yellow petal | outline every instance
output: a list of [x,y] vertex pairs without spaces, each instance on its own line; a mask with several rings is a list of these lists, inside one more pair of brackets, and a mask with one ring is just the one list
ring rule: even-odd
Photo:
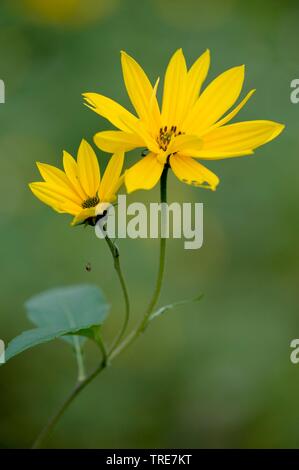
[[44,203],[52,207],[56,211],[62,213],[68,213],[74,215],[80,211],[81,207],[73,202],[65,199],[50,187],[49,187],[48,183],[44,182],[36,182],[29,185],[29,186],[34,195]]
[[149,154],[125,172],[125,183],[128,193],[140,189],[146,189],[148,190],[154,187],[159,180],[163,170],[164,165],[157,160],[156,154],[150,153]]
[[100,170],[97,158],[95,152],[87,141],[83,139],[79,147],[77,160],[78,174],[81,185],[84,190],[89,197],[94,197],[98,190],[100,182]]
[[113,155],[110,159],[108,163],[100,185],[99,193],[100,201],[103,202],[109,202],[113,199],[118,188],[119,182],[124,160],[124,152],[120,152]]
[[254,89],[249,92],[241,102],[229,113],[223,118],[222,119],[218,121],[210,128],[206,131],[208,132],[224,125],[233,119],[245,105],[247,102],[255,92],[256,90]]
[[182,182],[192,185],[207,188],[213,190],[215,190],[219,182],[219,178],[215,174],[199,163],[193,160],[192,158],[177,154],[170,157],[170,165],[174,173]]
[[41,175],[48,184],[48,187],[52,189],[62,196],[72,201],[77,204],[80,204],[80,198],[78,194],[70,183],[67,177],[63,171],[51,165],[37,162],[37,166]]
[[[157,98],[157,91],[160,80],[160,78],[159,76],[155,83],[150,100],[149,106],[151,114],[153,114],[154,110],[155,106],[156,108]],[[160,127],[161,120],[161,117],[159,107],[159,106],[157,103],[158,107],[159,114],[158,119],[158,123]]]
[[64,198],[58,195],[54,192],[49,189],[47,183],[43,182],[35,182],[29,184],[29,187],[33,194],[40,200],[44,203],[50,206],[55,210],[57,210],[61,211],[61,207],[64,202]]
[[174,153],[178,152],[181,153],[186,156],[193,156],[193,154],[198,152],[202,147],[203,143],[201,139],[197,136],[184,135],[180,135],[174,138],[168,148],[168,153]]
[[95,112],[109,121],[116,127],[126,132],[130,131],[128,125],[131,126],[138,122],[137,118],[123,107],[111,99],[102,95],[95,93],[84,93],[83,96],[86,102],[86,106],[93,110]]
[[121,60],[124,80],[127,91],[131,101],[139,117],[145,122],[156,132],[160,125],[160,113],[158,103],[152,86],[144,71],[136,61],[122,50],[121,55]]
[[122,151],[126,152],[138,147],[144,147],[146,142],[142,139],[136,134],[120,131],[103,131],[98,133],[94,137],[94,141],[98,148],[106,152],[111,153]]
[[183,113],[185,109],[186,89],[187,71],[186,64],[182,49],[178,49],[172,57],[167,68],[164,81],[163,101],[162,108],[162,125],[173,126],[171,125],[180,126],[183,117]]
[[62,211],[72,215],[75,215],[82,210],[82,207],[75,204],[70,201],[65,201],[65,202],[62,206]]
[[195,102],[198,97],[203,83],[207,76],[210,64],[210,51],[206,50],[194,63],[188,72],[187,76],[186,99],[186,109],[189,109]]
[[74,214],[75,216],[72,221],[71,224],[73,226],[77,225],[84,222],[87,219],[96,215],[95,212],[95,207],[90,208],[82,209],[76,214]]
[[196,134],[200,136],[203,132],[216,122],[235,102],[239,97],[242,87],[244,79],[244,65],[227,70],[210,83],[200,96],[191,110],[188,114],[186,119],[183,124],[182,129],[189,134]]
[[233,152],[212,150],[211,151],[207,150],[201,150],[197,152],[193,152],[193,157],[205,160],[217,160],[236,157],[246,156],[254,154],[253,150],[249,149],[245,149],[247,150]]
[[116,194],[124,183],[124,175],[125,174],[121,175],[115,187],[115,194]]
[[244,155],[244,152],[252,153],[252,150],[272,140],[281,133],[285,126],[276,122],[263,120],[258,120],[256,121],[250,121],[233,124],[218,128],[205,135],[203,138],[203,146],[196,156],[202,158],[202,157],[211,158],[225,158],[231,156],[239,156]]
[[141,120],[138,120],[135,124],[130,127],[129,128],[129,132],[132,134],[136,134],[140,140],[140,143],[142,140],[144,146],[150,150],[155,153],[159,153],[159,147],[155,138],[150,134],[148,130],[144,124]]
[[87,196],[82,187],[79,181],[78,174],[77,162],[75,160],[68,152],[64,151],[63,154],[63,165],[65,173],[70,182],[76,191],[79,195],[81,199],[82,200],[86,200]]

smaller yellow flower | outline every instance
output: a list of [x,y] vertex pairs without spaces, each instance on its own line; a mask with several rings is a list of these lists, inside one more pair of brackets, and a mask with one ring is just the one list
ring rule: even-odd
[[63,171],[51,165],[37,162],[37,165],[44,182],[32,182],[29,186],[34,195],[43,202],[51,207],[59,213],[67,213],[74,216],[71,225],[83,223],[94,225],[97,217],[107,208],[107,203],[111,203],[115,200],[117,192],[123,182],[123,177],[121,174],[124,158],[124,152],[116,152],[111,158],[107,166],[103,177],[100,176],[100,169],[96,154],[88,142],[83,139],[79,147],[77,161],[66,151],[63,152]]

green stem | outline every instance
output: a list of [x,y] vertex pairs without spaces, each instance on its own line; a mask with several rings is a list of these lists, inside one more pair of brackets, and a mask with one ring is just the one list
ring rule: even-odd
[[101,334],[101,327],[99,326],[94,328],[94,338],[99,347],[102,354],[102,364],[106,365],[104,366],[108,365],[109,356]]
[[107,367],[107,361],[103,360],[99,366],[87,377],[82,381],[78,381],[74,388],[62,404],[56,413],[51,418],[38,436],[33,444],[32,449],[36,449],[39,448],[43,441],[51,432],[56,424],[69,406],[81,391],[101,372]]
[[[129,335],[128,335],[120,345],[111,352],[110,360],[114,359],[117,356],[131,344],[146,329],[150,317],[158,301],[162,287],[165,264],[166,246],[166,240],[164,231],[166,226],[166,220],[164,212],[162,208],[161,213],[161,227],[160,248],[159,265],[157,279],[156,284],[153,295],[146,311],[142,320],[135,330]],[[167,176],[169,167],[167,163],[164,168],[161,178],[160,183],[160,197],[161,203],[167,203]]]
[[81,382],[85,380],[86,376],[84,363],[82,349],[80,344],[79,337],[75,335],[73,338],[74,344],[75,353],[77,362],[78,370],[78,382]]
[[[160,249],[159,263],[158,274],[155,289],[151,300],[142,321],[137,330],[137,331],[142,332],[146,327],[150,316],[154,309],[159,299],[160,294],[162,286],[165,266],[166,244],[166,236],[165,232],[166,226],[166,219],[163,207],[161,209],[161,226]],[[167,203],[167,186],[168,164],[166,164],[162,173],[160,183],[160,199],[162,204]]]
[[121,341],[124,335],[128,325],[130,313],[130,304],[129,299],[128,292],[122,271],[121,269],[119,257],[120,257],[118,248],[111,240],[106,234],[105,239],[107,243],[113,257],[114,261],[114,267],[119,279],[120,284],[122,289],[125,303],[125,315],[123,324],[119,333],[112,345],[109,354],[111,354]]

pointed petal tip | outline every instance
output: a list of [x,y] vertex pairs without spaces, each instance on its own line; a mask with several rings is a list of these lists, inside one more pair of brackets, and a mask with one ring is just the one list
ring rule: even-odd
[[76,216],[74,216],[70,223],[71,228],[72,227],[75,227],[83,224],[83,222],[81,219],[80,221],[77,214]]
[[273,129],[273,133],[271,137],[271,140],[275,138],[282,133],[286,126],[287,125],[274,121],[270,121],[271,126],[272,124]]
[[40,172],[41,173],[42,168],[47,164],[41,163],[43,162],[36,161],[36,165],[38,169]]
[[85,92],[81,94],[83,96],[84,100],[89,101],[90,101],[90,95],[92,95],[92,92]]
[[81,222],[83,221],[78,220],[78,215],[77,215],[75,216],[74,216],[70,223],[71,228],[72,227],[75,227],[83,223]]
[[121,61],[126,60],[131,60],[129,59],[133,60],[133,59],[126,51],[122,50],[120,52],[121,57]]
[[122,60],[128,57],[128,54],[123,50],[120,51],[121,59]]
[[40,181],[38,182],[32,182],[28,184],[28,186],[35,196],[35,191],[38,187],[39,189],[40,184],[43,183],[45,183]]
[[206,187],[209,189],[214,192],[215,192],[220,182],[220,181],[219,177],[215,174],[213,174],[214,178],[213,177],[213,182],[210,182],[208,186]]
[[84,103],[85,105],[91,107],[89,106],[94,106],[91,96],[95,94],[96,93],[89,92],[85,92],[83,93],[82,94],[82,95],[84,99]]
[[182,47],[181,47],[177,49],[176,49],[171,58],[172,59],[177,56],[180,55],[184,56]]
[[244,73],[245,71],[245,64],[242,64],[235,66],[228,70],[236,70],[234,71],[239,72]]
[[250,90],[247,94],[245,98],[247,98],[246,101],[246,102],[250,99],[252,95],[254,95],[257,90],[255,89],[251,89],[253,90]]
[[213,186],[211,186],[211,190],[215,192],[220,182],[220,180],[217,176],[217,181],[215,182]]
[[88,141],[84,138],[82,138],[79,145],[79,149],[81,147],[86,147],[84,146],[90,147],[90,145]]
[[274,133],[275,137],[276,137],[282,133],[286,126],[285,124],[280,123],[276,123],[276,129]]

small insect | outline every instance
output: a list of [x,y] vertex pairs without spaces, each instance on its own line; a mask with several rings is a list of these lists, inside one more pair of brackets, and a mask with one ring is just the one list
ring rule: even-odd
[[142,151],[141,156],[144,157],[149,153],[147,152],[149,152],[147,148],[146,148]]
[[90,272],[92,268],[91,265],[91,264],[89,261],[85,266],[85,270],[88,272]]

